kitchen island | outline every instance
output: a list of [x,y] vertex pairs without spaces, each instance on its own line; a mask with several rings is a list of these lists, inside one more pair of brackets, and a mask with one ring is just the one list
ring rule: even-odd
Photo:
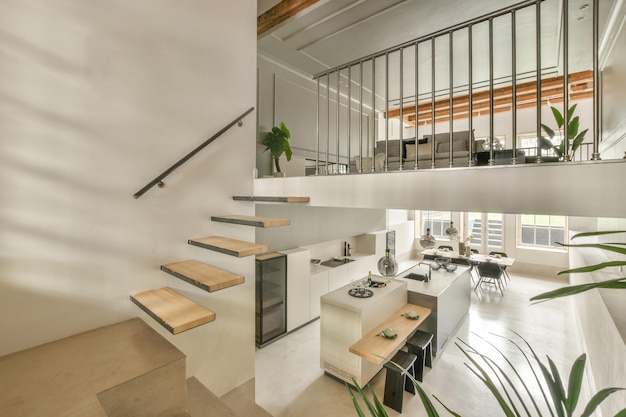
[[433,354],[442,349],[462,323],[469,311],[471,296],[471,280],[469,267],[459,265],[455,271],[447,272],[443,268],[431,273],[431,279],[427,282],[406,278],[411,273],[423,275],[428,273],[428,266],[423,264],[413,267],[393,278],[406,282],[408,292],[407,299],[409,303],[426,307],[432,310],[430,317],[419,328],[434,334],[433,347]]
[[[320,365],[323,370],[327,374],[352,384],[352,377],[360,385],[364,385],[371,380],[382,367],[350,352],[349,348],[369,332],[407,303],[407,282],[399,280],[390,280],[384,288],[369,288],[373,295],[368,298],[360,298],[349,295],[349,291],[355,287],[350,284],[337,289],[321,297],[320,334]],[[386,281],[387,279],[380,276],[372,275],[374,281]]]

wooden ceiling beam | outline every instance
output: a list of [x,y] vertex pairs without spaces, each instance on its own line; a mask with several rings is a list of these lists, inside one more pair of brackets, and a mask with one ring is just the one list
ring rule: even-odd
[[[569,75],[568,79],[570,86],[570,99],[574,101],[589,98],[593,96],[592,86],[593,72],[589,70]],[[563,101],[563,77],[554,77],[542,80],[542,105],[550,103],[558,103]],[[536,80],[518,84],[516,97],[517,109],[536,107],[537,94]],[[493,93],[494,113],[510,111],[512,107],[512,88],[508,86],[494,89]],[[473,114],[490,113],[489,105],[490,91],[483,90],[473,93],[472,97],[473,109]],[[454,119],[467,118],[469,109],[469,95],[453,97],[453,105]],[[435,101],[435,118],[438,122],[449,120],[449,110],[450,104],[448,98],[443,98]],[[419,123],[425,122],[429,123],[432,116],[432,102],[423,102],[418,105],[418,115]],[[415,104],[403,107],[403,119],[414,127],[415,121]],[[389,118],[398,118],[400,114],[400,108],[389,110]]]
[[316,3],[320,0],[283,0],[261,15],[257,17],[257,36],[258,36],[300,12]]

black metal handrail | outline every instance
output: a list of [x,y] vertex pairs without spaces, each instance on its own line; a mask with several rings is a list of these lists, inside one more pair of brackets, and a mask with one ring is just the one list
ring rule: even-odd
[[163,184],[162,180],[182,165],[192,157],[211,143],[236,124],[241,126],[243,117],[244,118],[253,111],[255,107],[251,107],[246,111],[231,122],[200,145],[198,146],[177,162],[171,166],[133,195],[136,199],[140,197],[155,185],[162,187]]

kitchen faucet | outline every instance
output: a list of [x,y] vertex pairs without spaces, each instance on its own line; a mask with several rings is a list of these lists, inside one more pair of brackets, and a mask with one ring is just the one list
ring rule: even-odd
[[423,264],[427,265],[429,269],[427,278],[426,282],[428,282],[431,280],[432,264],[433,263],[429,262],[420,261],[418,264],[418,266]]

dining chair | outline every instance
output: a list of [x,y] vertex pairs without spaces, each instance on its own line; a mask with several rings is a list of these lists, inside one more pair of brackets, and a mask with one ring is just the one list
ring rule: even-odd
[[470,249],[470,252],[473,254],[479,254],[479,251],[476,249]]
[[503,271],[497,263],[487,262],[482,262],[477,265],[477,269],[479,277],[479,281],[475,288],[476,289],[479,285],[486,284],[492,284],[498,288],[503,296],[503,285],[502,283]]
[[[508,257],[508,255],[504,252],[494,251],[492,251],[488,254],[491,255],[499,255],[502,257]],[[505,266],[500,266],[503,271],[506,278],[509,282],[511,280],[509,275],[507,271],[506,272],[507,267]]]

